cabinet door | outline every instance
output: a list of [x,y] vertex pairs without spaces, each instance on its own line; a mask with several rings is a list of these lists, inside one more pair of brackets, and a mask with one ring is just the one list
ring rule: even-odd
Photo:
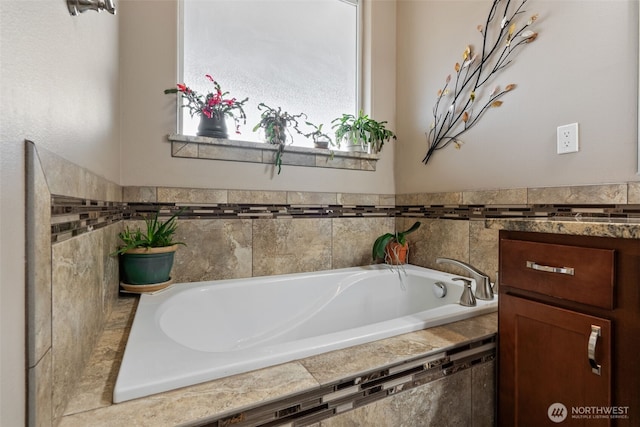
[[[584,407],[611,407],[611,321],[501,293],[499,306],[499,423],[503,426],[532,426],[555,425],[550,419],[549,408],[553,403],[560,403],[566,407],[567,416],[561,425],[582,426],[610,426],[610,419],[595,417],[587,418]],[[577,409],[582,414],[572,414],[573,408]],[[562,415],[560,410],[556,410],[555,417]]]

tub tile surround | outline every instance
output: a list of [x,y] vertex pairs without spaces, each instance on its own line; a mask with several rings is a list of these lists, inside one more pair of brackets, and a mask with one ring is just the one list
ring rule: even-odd
[[[88,359],[102,331],[103,325],[117,297],[118,281],[117,262],[108,255],[122,226],[120,220],[113,224],[103,224],[95,229],[86,227],[86,219],[80,219],[80,214],[63,215],[66,221],[86,230],[83,234],[60,243],[52,244],[52,231],[56,225],[52,200],[59,196],[109,201],[116,204],[122,201],[120,187],[27,141],[25,145],[27,180],[27,268],[26,279],[27,309],[28,401],[27,415],[29,424],[48,426],[57,424],[81,374],[82,368]],[[99,215],[89,219],[99,221]]]
[[[136,297],[120,298],[79,384],[77,393],[68,406],[59,426],[155,425],[159,426],[190,425],[257,425],[253,421],[276,416],[297,416],[301,426],[322,420],[327,414],[326,409],[344,411],[362,406],[387,396],[405,396],[412,390],[428,389],[434,403],[421,403],[414,409],[401,397],[403,414],[427,412],[429,404],[437,407],[437,398],[458,392],[471,394],[471,390],[478,390],[491,391],[494,386],[493,376],[481,375],[486,370],[492,371],[495,348],[493,337],[497,328],[497,317],[495,313],[446,325],[308,358],[118,404],[111,404],[111,395],[137,301]],[[387,414],[388,421],[393,424],[397,413]],[[330,418],[318,425],[337,425]],[[488,414],[484,425],[491,425],[493,414]],[[311,414],[310,407],[327,404]],[[472,386],[469,379],[473,376],[477,377]],[[430,370],[421,369],[426,363]],[[473,402],[469,398],[469,410]],[[454,348],[464,349],[456,352]]]
[[108,256],[110,245],[116,244],[115,233],[109,229],[102,229],[94,233],[88,233],[77,239],[71,239],[52,246],[52,257],[56,262],[52,276],[52,347],[54,351],[53,366],[53,385],[52,389],[54,418],[62,415],[70,395],[74,392],[79,376],[78,367],[84,366],[91,354],[106,320],[117,297],[118,278],[118,268],[116,260]]
[[180,246],[175,255],[175,261],[172,273],[174,281],[189,282],[208,280],[212,278],[221,279],[242,278],[251,277],[253,273],[253,256],[254,252],[253,221],[248,219],[230,219],[210,220],[180,220],[180,226],[176,233],[176,241],[185,242],[186,246]]
[[628,184],[628,190],[627,203],[632,204],[640,204],[640,182],[631,182],[629,183]]
[[[494,374],[495,364],[490,362],[475,366],[470,369],[457,373],[448,377],[435,380],[400,394],[393,394],[387,398],[322,421],[320,425],[326,427],[374,426],[378,425],[429,426],[493,426],[495,419],[492,408],[493,402],[489,402],[489,413],[483,406],[485,402],[484,396],[493,397],[494,389],[492,376],[490,386],[487,386],[487,377]],[[474,402],[482,399],[482,404]]]
[[[424,224],[411,238],[411,263],[432,268],[435,256],[446,256],[470,262],[493,277],[497,267],[497,238],[499,229],[504,228],[560,233],[616,236],[639,239],[640,182],[597,186],[499,190],[429,194],[391,195],[157,187],[120,187],[31,143],[27,143],[27,292],[29,421],[31,425],[56,425],[70,392],[76,388],[80,369],[94,346],[117,294],[117,262],[108,255],[116,245],[117,235],[124,225],[132,223],[128,215],[160,208],[164,215],[184,207],[190,215],[181,219],[180,238],[190,244],[177,252],[174,280],[187,281],[243,277],[370,264],[370,248],[375,237],[394,228],[405,229],[418,219]],[[100,284],[97,289],[83,289],[77,278],[89,278]],[[589,216],[613,222],[588,222]],[[442,265],[438,269],[460,274]],[[301,236],[311,237],[311,244]]]

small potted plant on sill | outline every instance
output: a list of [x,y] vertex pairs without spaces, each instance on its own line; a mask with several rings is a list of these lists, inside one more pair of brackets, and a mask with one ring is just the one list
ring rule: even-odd
[[235,98],[231,98],[228,91],[223,92],[220,85],[210,74],[204,76],[214,85],[214,91],[204,94],[200,94],[193,90],[184,83],[179,83],[176,88],[166,89],[164,94],[181,93],[183,98],[187,102],[182,105],[183,108],[188,108],[191,117],[200,116],[200,122],[197,134],[201,136],[217,138],[228,138],[228,133],[226,123],[226,116],[233,118],[235,125],[235,132],[239,134],[239,130],[240,122],[246,125],[246,115],[242,106],[248,101],[248,97],[240,101]]
[[278,146],[274,161],[274,165],[278,168],[278,175],[281,172],[282,160],[284,149],[287,143],[287,135],[292,139],[291,129],[295,130],[298,134],[303,134],[299,129],[299,122],[297,120],[307,116],[303,113],[293,115],[283,111],[281,107],[273,108],[263,103],[259,103],[257,108],[261,111],[260,122],[254,126],[253,131],[255,132],[262,128],[264,135],[265,143],[272,144]]
[[185,245],[181,242],[176,242],[172,239],[177,228],[177,218],[181,210],[165,221],[158,220],[158,213],[144,219],[145,223],[145,230],[138,228],[132,231],[128,226],[118,236],[123,243],[112,255],[119,255],[120,261],[120,268],[121,286],[126,290],[136,292],[144,292],[162,289],[171,283],[170,273],[174,262],[174,255],[179,245]]
[[359,151],[376,153],[380,152],[384,143],[396,138],[396,135],[390,130],[386,128],[387,121],[379,122],[371,118],[360,110],[357,117],[352,114],[343,114],[342,117],[337,118],[332,121],[336,139],[339,147],[342,140],[345,140],[348,151]]
[[305,124],[313,128],[314,130],[308,133],[302,134],[308,138],[312,138],[315,148],[326,149],[333,144],[331,137],[321,131],[324,124],[316,125],[310,122],[306,121]]
[[372,253],[373,260],[383,259],[387,264],[396,265],[407,264],[408,244],[406,237],[407,235],[414,232],[420,227],[421,223],[417,221],[408,229],[406,231],[393,233],[386,233],[378,237],[374,243]]

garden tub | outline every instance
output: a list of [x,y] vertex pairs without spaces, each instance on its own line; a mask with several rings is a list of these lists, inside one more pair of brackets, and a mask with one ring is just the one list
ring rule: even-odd
[[[113,398],[116,403],[319,354],[497,311],[497,297],[492,301],[478,300],[476,307],[464,307],[458,303],[463,289],[461,283],[451,279],[459,276],[411,265],[394,268],[383,264],[307,273],[177,284],[160,292],[141,296],[118,375]],[[444,287],[447,295],[441,296]]]

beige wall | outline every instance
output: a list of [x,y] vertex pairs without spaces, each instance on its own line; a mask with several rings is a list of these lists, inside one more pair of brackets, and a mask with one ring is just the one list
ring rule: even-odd
[[25,360],[25,276],[24,272],[25,234],[24,140],[29,139],[98,174],[115,181],[119,181],[119,163],[118,18],[105,13],[88,12],[79,17],[70,17],[64,1],[19,1],[1,0],[0,5],[0,61],[2,102],[0,108],[0,183],[1,212],[0,231],[0,334],[2,341],[0,345],[0,426],[24,426]]
[[[173,1],[155,2],[152,8],[145,1],[123,2],[120,6],[122,17],[122,37],[121,66],[123,83],[122,100],[122,185],[141,185],[266,190],[332,191],[393,194],[395,189],[393,178],[393,144],[386,144],[375,172],[284,166],[281,175],[271,176],[271,167],[263,164],[171,158],[167,134],[176,132],[175,117],[175,97],[163,95],[163,89],[174,86],[177,81],[176,42],[177,3]],[[388,120],[392,129],[395,129],[395,9],[393,1],[380,1],[370,5],[364,11],[376,25],[376,37],[368,36],[364,54],[364,61],[375,65],[365,82],[365,92],[372,92],[365,102],[365,107],[372,106],[373,117],[379,120]],[[243,127],[243,133],[251,132],[252,123]]]
[[[638,179],[635,173],[636,143],[637,1],[532,1],[529,10],[541,12],[538,41],[525,49],[504,76],[504,83],[518,83],[518,89],[506,97],[504,107],[491,113],[470,133],[464,149],[439,152],[425,168],[419,161],[425,152],[424,135],[427,125],[434,94],[467,43],[476,37],[475,26],[484,19],[489,1],[410,1],[374,0],[368,12],[380,29],[371,34],[370,53],[364,57],[376,66],[365,82],[372,90],[369,101],[375,118],[388,119],[400,137],[394,165],[394,152],[387,145],[376,173],[287,167],[281,176],[270,179],[263,166],[215,161],[172,159],[165,135],[175,131],[173,102],[161,90],[176,83],[176,1],[120,0],[118,16],[88,12],[78,17],[70,17],[63,1],[0,0],[0,78],[2,97],[0,131],[0,201],[0,337],[0,425],[24,425],[24,251],[24,138],[30,139],[61,156],[119,184],[271,190],[333,191],[383,194],[629,181]],[[582,152],[571,156],[554,156],[556,125],[580,121]],[[393,97],[397,72],[397,120]]]
[[[479,49],[482,39],[475,26],[485,22],[490,1],[469,1],[399,0],[397,8],[398,22],[398,70],[397,111],[399,140],[395,168],[397,193],[594,184],[637,180],[637,117],[638,1],[529,1],[526,18],[535,13],[541,14],[534,28],[541,34],[537,40],[520,51],[514,62],[494,82],[503,86],[515,82],[518,88],[503,98],[504,106],[489,111],[476,127],[463,136],[465,143],[461,150],[450,147],[436,153],[426,167],[420,162],[426,151],[426,132],[429,126],[436,93],[469,42]],[[574,122],[580,125],[580,153],[556,155],[556,126]]]

